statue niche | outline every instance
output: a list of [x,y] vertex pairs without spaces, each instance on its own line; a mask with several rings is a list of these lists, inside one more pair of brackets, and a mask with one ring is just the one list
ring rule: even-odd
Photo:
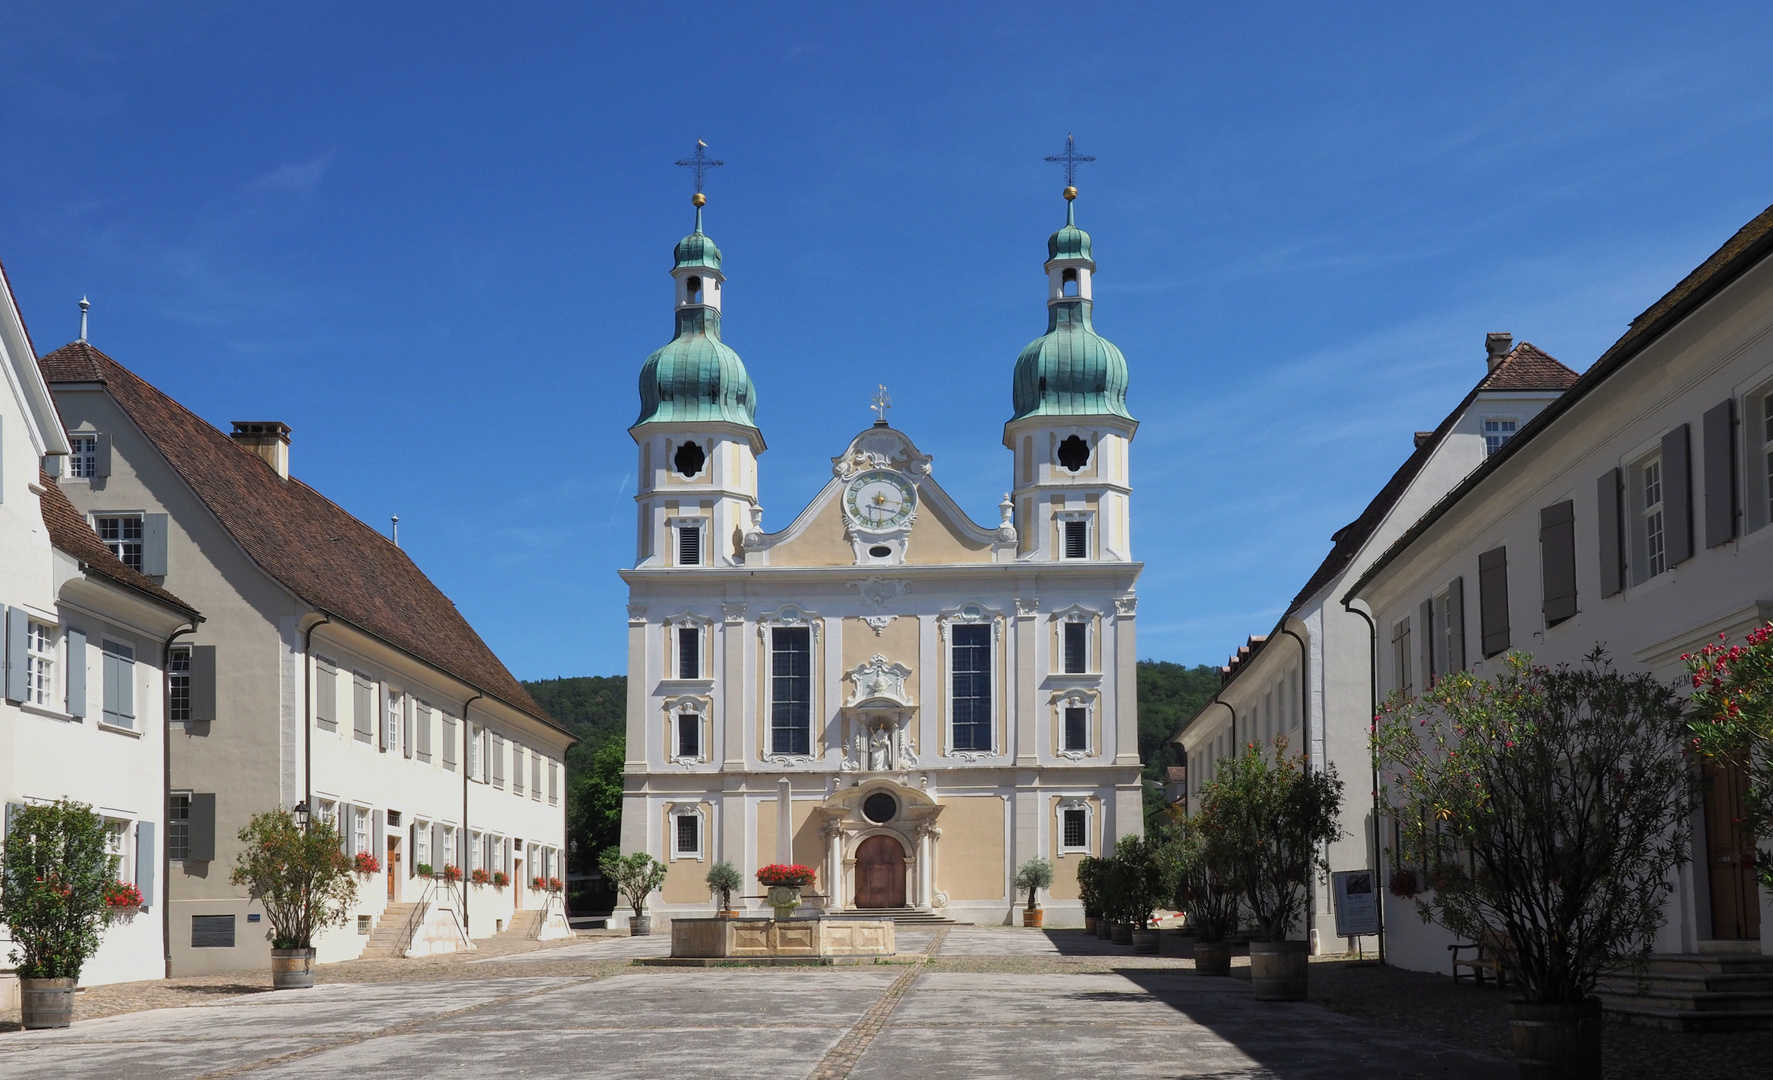
[[847,772],[901,772],[918,765],[909,726],[916,709],[905,687],[912,671],[877,654],[847,674],[854,688],[843,710],[850,733],[841,770]]

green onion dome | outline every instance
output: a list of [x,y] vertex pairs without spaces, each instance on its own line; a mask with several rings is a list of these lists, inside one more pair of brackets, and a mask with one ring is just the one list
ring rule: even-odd
[[[1119,349],[1092,329],[1092,300],[1070,296],[1050,303],[1048,331],[1022,350],[1015,365],[1013,383],[1014,421],[1033,416],[1113,415],[1132,420],[1126,406],[1128,374],[1125,358]],[[1069,204],[1067,225],[1049,238],[1049,260],[1056,258],[1090,258],[1090,236],[1076,227]]]
[[650,355],[644,364],[639,379],[641,407],[637,425],[654,422],[726,422],[754,428],[755,388],[739,355],[720,339],[720,313],[711,307],[695,306],[679,309],[676,314],[676,333],[672,341]]
[[1076,226],[1074,218],[1074,203],[1067,201],[1067,224],[1050,236],[1048,243],[1048,260],[1065,259],[1092,259],[1092,246],[1089,234]]
[[675,268],[699,267],[719,271],[721,267],[721,254],[719,248],[702,230],[701,208],[697,207],[695,230],[679,241],[674,250]]

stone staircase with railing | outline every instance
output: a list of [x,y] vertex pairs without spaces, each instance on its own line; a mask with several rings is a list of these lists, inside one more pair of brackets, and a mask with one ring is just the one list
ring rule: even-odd
[[402,959],[410,945],[411,919],[418,903],[390,904],[378,918],[361,955],[361,959]]
[[503,938],[534,938],[540,929],[544,913],[543,909],[516,910],[497,936]]
[[1702,942],[1703,952],[1688,954],[1659,954],[1652,957],[1643,972],[1620,971],[1602,980],[1596,988],[1607,1017],[1634,1024],[1687,1031],[1773,1030],[1773,956],[1760,955],[1757,943],[1743,943],[1739,950],[1722,948],[1725,943]]

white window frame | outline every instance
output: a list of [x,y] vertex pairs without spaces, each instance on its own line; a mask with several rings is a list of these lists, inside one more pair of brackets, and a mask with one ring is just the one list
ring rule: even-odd
[[1743,411],[1752,419],[1752,423],[1745,423],[1746,435],[1744,442],[1750,457],[1745,475],[1751,478],[1751,509],[1747,516],[1747,527],[1751,532],[1773,523],[1773,383],[1753,391],[1746,399],[1747,404]]
[[364,853],[377,854],[369,850],[373,839],[370,826],[370,808],[353,804],[351,808],[351,839],[352,855]]
[[[1054,519],[1058,526],[1058,559],[1065,561],[1087,561],[1093,558],[1093,553],[1096,549],[1095,524],[1096,512],[1087,510],[1067,510],[1055,512]],[[1067,523],[1082,522],[1084,527],[1084,553],[1081,557],[1068,554],[1067,531]]]
[[402,752],[403,741],[402,737],[406,726],[406,696],[403,691],[388,685],[385,689],[385,714],[383,722],[386,726],[386,751],[391,754],[397,754]]
[[[145,549],[145,514],[138,511],[109,511],[93,514],[91,519],[92,527],[105,545],[121,562],[138,572],[142,571]],[[131,521],[135,523],[137,535],[132,540],[125,535],[127,528],[120,526],[118,538],[112,539],[105,536],[105,523],[111,521],[126,522]],[[133,545],[135,561],[131,562],[129,548]]]
[[[821,756],[820,717],[823,688],[821,638],[822,618],[815,613],[789,603],[759,619],[756,624],[764,659],[765,685],[764,697],[765,713],[759,720],[763,744],[762,760],[774,764],[800,764],[809,762]],[[774,652],[773,631],[783,628],[804,628],[808,630],[809,666],[808,754],[778,753],[773,750],[773,733],[774,680],[772,675]]]
[[[673,697],[665,702],[667,744],[665,758],[673,764],[690,765],[702,763],[708,760],[708,746],[710,734],[706,720],[711,712],[711,703],[706,699],[698,697]],[[692,756],[680,753],[681,728],[687,718],[692,718],[697,736],[697,753]]]
[[[1094,851],[1091,842],[1094,836],[1093,809],[1085,796],[1072,796],[1060,799],[1055,808],[1055,847],[1058,854],[1090,854]],[[1066,841],[1065,832],[1066,815],[1068,811],[1073,812],[1081,811],[1084,818],[1084,842],[1082,846],[1069,845]]]
[[28,617],[26,624],[25,661],[26,703],[43,708],[53,708],[56,697],[56,678],[58,663],[59,628],[56,624]]
[[[663,654],[666,666],[665,677],[660,681],[679,685],[712,683],[711,660],[713,620],[702,616],[686,612],[666,618],[662,624],[665,635]],[[693,676],[682,676],[681,633],[686,630],[695,632],[698,652],[697,661],[697,674]]]
[[[1074,761],[1096,756],[1096,715],[1097,695],[1079,690],[1074,690],[1053,698],[1053,714],[1056,737],[1055,742],[1057,756]],[[1067,709],[1082,708],[1084,712],[1084,745],[1080,750],[1066,747]]]
[[131,853],[132,829],[130,820],[107,815],[102,817],[105,833],[105,855],[114,860],[112,875],[115,880],[133,884],[135,880],[134,868]]
[[[1662,455],[1659,448],[1632,461],[1625,471],[1629,546],[1627,556],[1630,583],[1635,586],[1651,581],[1668,571],[1665,491],[1666,479],[1662,474]],[[1655,494],[1655,502],[1647,501],[1651,494]],[[1650,475],[1652,468],[1655,472],[1654,482]]]
[[[190,790],[176,790],[168,792],[166,837],[167,855],[169,861],[182,863],[187,860],[190,847],[190,813],[194,792]],[[179,846],[175,840],[175,823],[183,825],[185,832],[183,848],[187,854],[183,855],[175,854]],[[174,801],[184,799],[185,816],[181,818],[174,813]]]
[[[1519,416],[1503,415],[1483,417],[1480,422],[1480,431],[1484,441],[1486,457],[1494,454],[1518,432],[1521,422]],[[1503,425],[1507,425],[1507,431],[1502,430]],[[1491,429],[1494,424],[1497,430]]]
[[94,432],[69,432],[68,438],[71,449],[69,457],[68,477],[72,479],[94,479],[96,475],[99,440],[99,434]]
[[[1064,677],[1080,677],[1099,676],[1097,657],[1100,613],[1091,610],[1079,605],[1073,605],[1052,615],[1050,620],[1055,628],[1054,636],[1056,653],[1053,674]],[[1065,670],[1065,632],[1064,625],[1084,625],[1084,670],[1076,672]]]
[[[969,762],[996,755],[999,751],[997,739],[1004,705],[999,676],[1003,663],[1002,648],[1004,619],[1002,614],[975,602],[969,602],[938,618],[938,628],[941,648],[946,651],[947,685],[945,689],[943,735],[944,755]],[[956,750],[954,738],[955,669],[951,628],[958,625],[987,625],[991,627],[989,672],[991,692],[991,705],[989,713],[990,747],[983,750]]]
[[[673,804],[668,811],[668,828],[667,848],[670,861],[686,860],[705,861],[707,826],[700,804]],[[697,844],[694,850],[684,850],[679,843],[679,821],[684,818],[693,818],[696,823]]]
[[[680,515],[667,517],[667,525],[670,531],[672,544],[670,552],[671,565],[675,567],[705,567],[713,565],[712,554],[712,521],[708,515]],[[681,562],[683,531],[686,527],[698,529],[698,561],[694,563]]]
[[416,874],[416,868],[420,863],[432,865],[434,873],[438,868],[431,860],[430,841],[432,822],[415,818],[413,823],[414,841],[414,851],[412,857],[412,863]]
[[490,873],[492,868],[485,866],[487,836],[478,830],[469,829],[467,855],[471,864],[463,868],[465,875],[470,875],[476,870],[486,869]]

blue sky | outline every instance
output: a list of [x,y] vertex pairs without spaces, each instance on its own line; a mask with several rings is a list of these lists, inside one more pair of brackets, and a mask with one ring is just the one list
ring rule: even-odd
[[819,488],[882,381],[897,402],[891,420],[935,457],[936,476],[979,521],[993,521],[1011,469],[1001,442],[1015,354],[1044,329],[1044,240],[1063,220],[1062,173],[1044,162],[1070,131],[1099,162],[1080,168],[1079,221],[1096,239],[1096,327],[1125,351],[1131,370],[1142,657],[1217,664],[1248,633],[1266,631],[1344,524],[1482,373],[1485,331],[1508,330],[1582,370],[1653,300],[1773,199],[1773,83],[1764,77],[1773,21],[1765,5],[1100,5],[72,4],[15,0],[0,11],[0,252],[40,352],[75,336],[79,296],[92,296],[92,342],[214,422],[280,418],[294,428],[293,472],[378,528],[399,513],[402,542],[520,677],[616,673],[625,669],[624,589],[615,571],[633,559],[635,375],[670,332],[669,248],[690,227],[689,178],[670,164],[702,137],[727,164],[710,176],[707,227],[727,256],[726,333],[758,384],[765,527],[782,528]]

